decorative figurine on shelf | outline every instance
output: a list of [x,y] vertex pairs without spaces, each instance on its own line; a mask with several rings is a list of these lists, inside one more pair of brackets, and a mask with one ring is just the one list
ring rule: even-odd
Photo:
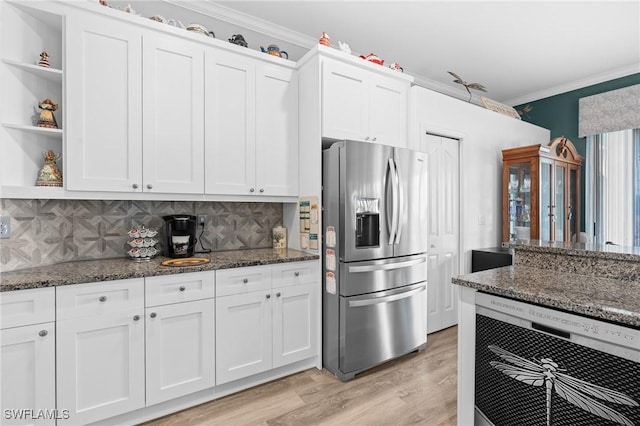
[[39,103],[39,108],[42,109],[37,124],[38,127],[41,127],[57,129],[58,127],[57,123],[53,114],[53,112],[58,108],[58,104],[55,104],[51,99],[47,98]]
[[228,39],[230,43],[238,45],[244,47],[248,47],[248,44],[244,38],[241,34],[236,34],[238,35],[234,35],[229,39]]
[[270,55],[277,56],[286,59],[288,59],[288,53],[285,51],[281,51],[279,47],[274,44],[270,44],[266,49],[262,46],[260,46],[260,48],[263,53],[267,53]]
[[40,59],[41,58],[38,64],[39,66],[49,68],[50,66],[48,59],[49,55],[48,54],[44,49],[40,55]]
[[343,52],[349,54],[351,54],[351,50],[348,44],[340,41],[338,41],[339,49]]
[[52,150],[50,150],[43,154],[43,158],[44,162],[42,168],[40,169],[36,183],[36,186],[59,187],[63,187],[63,182],[62,173],[56,165],[56,161],[60,158],[60,155],[56,155]]
[[321,37],[319,40],[319,44],[329,47],[330,47],[331,43],[330,38],[325,32],[323,32]]

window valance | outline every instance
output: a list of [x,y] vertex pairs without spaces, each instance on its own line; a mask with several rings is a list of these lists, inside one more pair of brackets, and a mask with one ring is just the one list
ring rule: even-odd
[[635,85],[579,99],[579,137],[630,129],[640,128],[640,85]]

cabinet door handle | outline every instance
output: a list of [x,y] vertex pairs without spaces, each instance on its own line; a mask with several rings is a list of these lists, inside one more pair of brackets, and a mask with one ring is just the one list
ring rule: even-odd
[[149,189],[152,189],[153,187],[153,185],[151,184],[147,184],[147,186],[145,186]]
[[99,299],[100,302],[105,302],[107,299],[107,297],[105,296],[100,296]]
[[264,188],[260,188],[259,192],[262,193],[264,192]]
[[42,330],[38,333],[40,337],[44,337],[48,335],[48,331],[46,330]]
[[139,187],[137,183],[133,183],[135,184],[132,184],[132,188],[135,189],[137,189]]
[[138,321],[140,318],[140,316],[138,315],[134,315],[133,319],[134,321]]
[[296,271],[295,273],[294,271],[294,276],[298,277],[300,274],[300,272]]
[[243,283],[246,283],[244,284],[248,283],[248,278],[244,278],[243,281]]
[[152,312],[150,315],[151,318],[156,318],[157,314],[158,313]]
[[276,294],[277,297],[280,297],[281,295],[280,291],[279,293],[278,291]]
[[266,299],[270,299],[271,298],[271,294],[266,294]]
[[184,292],[186,288],[184,287],[186,286],[180,286],[179,289],[180,292]]
[[256,190],[253,188],[254,187],[250,188],[250,192],[252,192],[252,193]]

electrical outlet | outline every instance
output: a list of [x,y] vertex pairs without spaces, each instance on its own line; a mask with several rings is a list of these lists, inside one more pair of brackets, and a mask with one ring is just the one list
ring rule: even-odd
[[202,226],[206,226],[208,218],[208,216],[206,215],[197,215],[197,220],[199,225]]
[[10,238],[10,217],[6,216],[2,216],[4,217],[0,217],[0,239],[6,239]]

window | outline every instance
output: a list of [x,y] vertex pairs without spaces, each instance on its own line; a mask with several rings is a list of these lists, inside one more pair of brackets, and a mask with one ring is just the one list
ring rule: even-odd
[[586,173],[586,206],[585,229],[592,238],[592,242],[603,244],[608,242],[625,246],[640,246],[640,128],[587,136]]

